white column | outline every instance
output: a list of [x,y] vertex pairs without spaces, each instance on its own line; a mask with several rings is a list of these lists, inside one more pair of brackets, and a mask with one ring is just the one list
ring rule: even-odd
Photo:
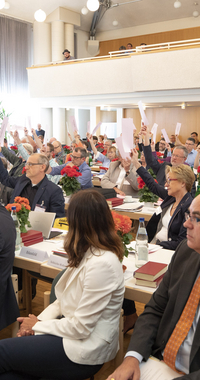
[[53,137],[54,137],[63,144],[65,144],[65,108],[60,108],[54,107],[53,110]]
[[44,129],[47,136],[47,142],[52,136],[53,138],[52,117],[52,108],[41,108],[41,115],[40,119],[41,121],[42,129]]
[[120,136],[120,135],[122,131],[122,124],[123,112],[123,108],[117,108],[117,137]]
[[35,21],[33,24],[33,28],[34,48],[34,64],[48,63],[51,62],[51,27],[49,23],[47,23],[43,22],[43,23]]
[[63,60],[64,57],[62,53],[64,50],[64,22],[60,21],[52,21],[51,26],[51,32],[52,50],[52,61],[59,61]]
[[65,40],[64,38],[65,44],[65,49],[68,49],[70,51],[70,55],[73,56],[74,56],[74,25],[70,24],[65,24]]

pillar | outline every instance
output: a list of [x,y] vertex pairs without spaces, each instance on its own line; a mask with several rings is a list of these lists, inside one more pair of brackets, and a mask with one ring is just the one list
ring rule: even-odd
[[63,144],[65,144],[66,139],[65,138],[65,108],[61,108],[55,107],[53,109],[53,137],[54,137]]
[[62,53],[63,53],[65,47],[64,44],[64,23],[63,21],[55,20],[57,21],[52,21],[51,26],[51,32],[52,50],[52,61],[62,61],[64,57]]
[[65,32],[64,40],[65,42],[65,49],[68,49],[70,51],[70,55],[74,57],[74,25],[70,24],[65,24],[64,28]]
[[43,22],[43,23],[35,21],[33,24],[33,29],[34,49],[34,65],[51,62],[51,27],[49,23],[47,23]]
[[40,117],[42,128],[43,129],[45,130],[46,138],[47,143],[51,137],[53,137],[52,119],[52,108],[41,108],[41,117]]

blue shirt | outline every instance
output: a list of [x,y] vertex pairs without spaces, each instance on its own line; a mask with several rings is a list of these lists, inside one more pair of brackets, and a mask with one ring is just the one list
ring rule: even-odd
[[[77,179],[81,186],[81,189],[85,189],[93,187],[91,177],[91,170],[89,166],[87,165],[85,161],[79,167],[79,172],[83,175],[78,177],[77,178]],[[51,175],[56,175],[60,174],[62,169],[67,165],[65,164],[61,165],[59,165],[55,167],[52,168]]]
[[197,153],[198,152],[193,149],[188,155],[187,160],[185,161],[188,165],[193,167],[194,165],[194,163]]

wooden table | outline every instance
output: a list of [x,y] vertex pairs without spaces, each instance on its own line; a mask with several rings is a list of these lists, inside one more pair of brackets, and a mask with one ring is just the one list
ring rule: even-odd
[[[15,257],[14,265],[22,269],[34,271],[42,276],[54,279],[61,270],[57,268],[47,265],[47,261],[42,263],[37,261],[26,259],[22,257]],[[138,286],[135,285],[135,281],[131,273],[131,277],[125,281],[125,298],[143,303],[147,303],[151,297],[152,293],[156,290],[154,288],[150,288]],[[168,265],[174,252],[174,251],[162,249],[160,249],[153,253],[149,254],[149,260],[152,261],[165,263]],[[52,250],[56,248],[55,244],[48,242],[44,242],[33,245],[36,249],[44,249],[50,255]],[[135,256],[131,253],[128,258],[124,258],[124,263],[127,267],[127,270],[133,273],[136,268],[135,265]],[[28,313],[32,312],[31,311],[31,299],[28,299],[28,290],[26,293],[26,299],[27,303],[26,308]],[[30,288],[30,280],[29,283],[26,276],[24,286]]]

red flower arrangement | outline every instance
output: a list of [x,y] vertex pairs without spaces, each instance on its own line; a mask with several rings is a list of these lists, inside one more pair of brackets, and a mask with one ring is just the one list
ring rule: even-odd
[[26,173],[26,168],[24,166],[22,170],[22,175]]
[[64,152],[67,154],[69,154],[71,149],[70,146],[65,145],[63,148]]
[[16,212],[20,227],[20,231],[24,233],[28,232],[27,231],[26,226],[31,227],[30,223],[28,219],[31,208],[29,204],[29,200],[26,198],[18,196],[19,197],[15,197],[14,202],[15,203],[9,204],[6,207],[6,208],[11,214],[12,207],[15,206],[16,208]]
[[82,173],[79,172],[79,168],[76,166],[72,166],[66,165],[61,171],[61,175],[63,175],[62,180],[61,178],[60,183],[67,197],[73,193],[81,188],[80,184],[77,180],[77,177],[82,176]]
[[124,248],[124,255],[127,257],[130,250],[134,250],[131,248],[130,247],[128,252],[128,250],[126,245],[130,243],[133,237],[132,236],[130,232],[131,231],[132,223],[131,219],[127,216],[119,214],[114,211],[111,211],[115,226],[116,231],[120,238],[121,238]]
[[15,152],[16,155],[18,152],[18,147],[16,146],[12,146],[9,148]]
[[157,157],[163,158],[164,157],[164,153],[158,152],[156,152]]
[[[139,201],[142,202],[149,202],[153,203],[157,202],[157,201],[159,197],[152,193],[146,185],[142,178],[140,177],[138,177],[137,180],[138,184],[139,192],[138,191],[140,197]],[[147,170],[152,176],[154,179],[156,183],[158,183],[156,179],[155,178],[155,174],[154,174],[152,169],[151,168]]]

